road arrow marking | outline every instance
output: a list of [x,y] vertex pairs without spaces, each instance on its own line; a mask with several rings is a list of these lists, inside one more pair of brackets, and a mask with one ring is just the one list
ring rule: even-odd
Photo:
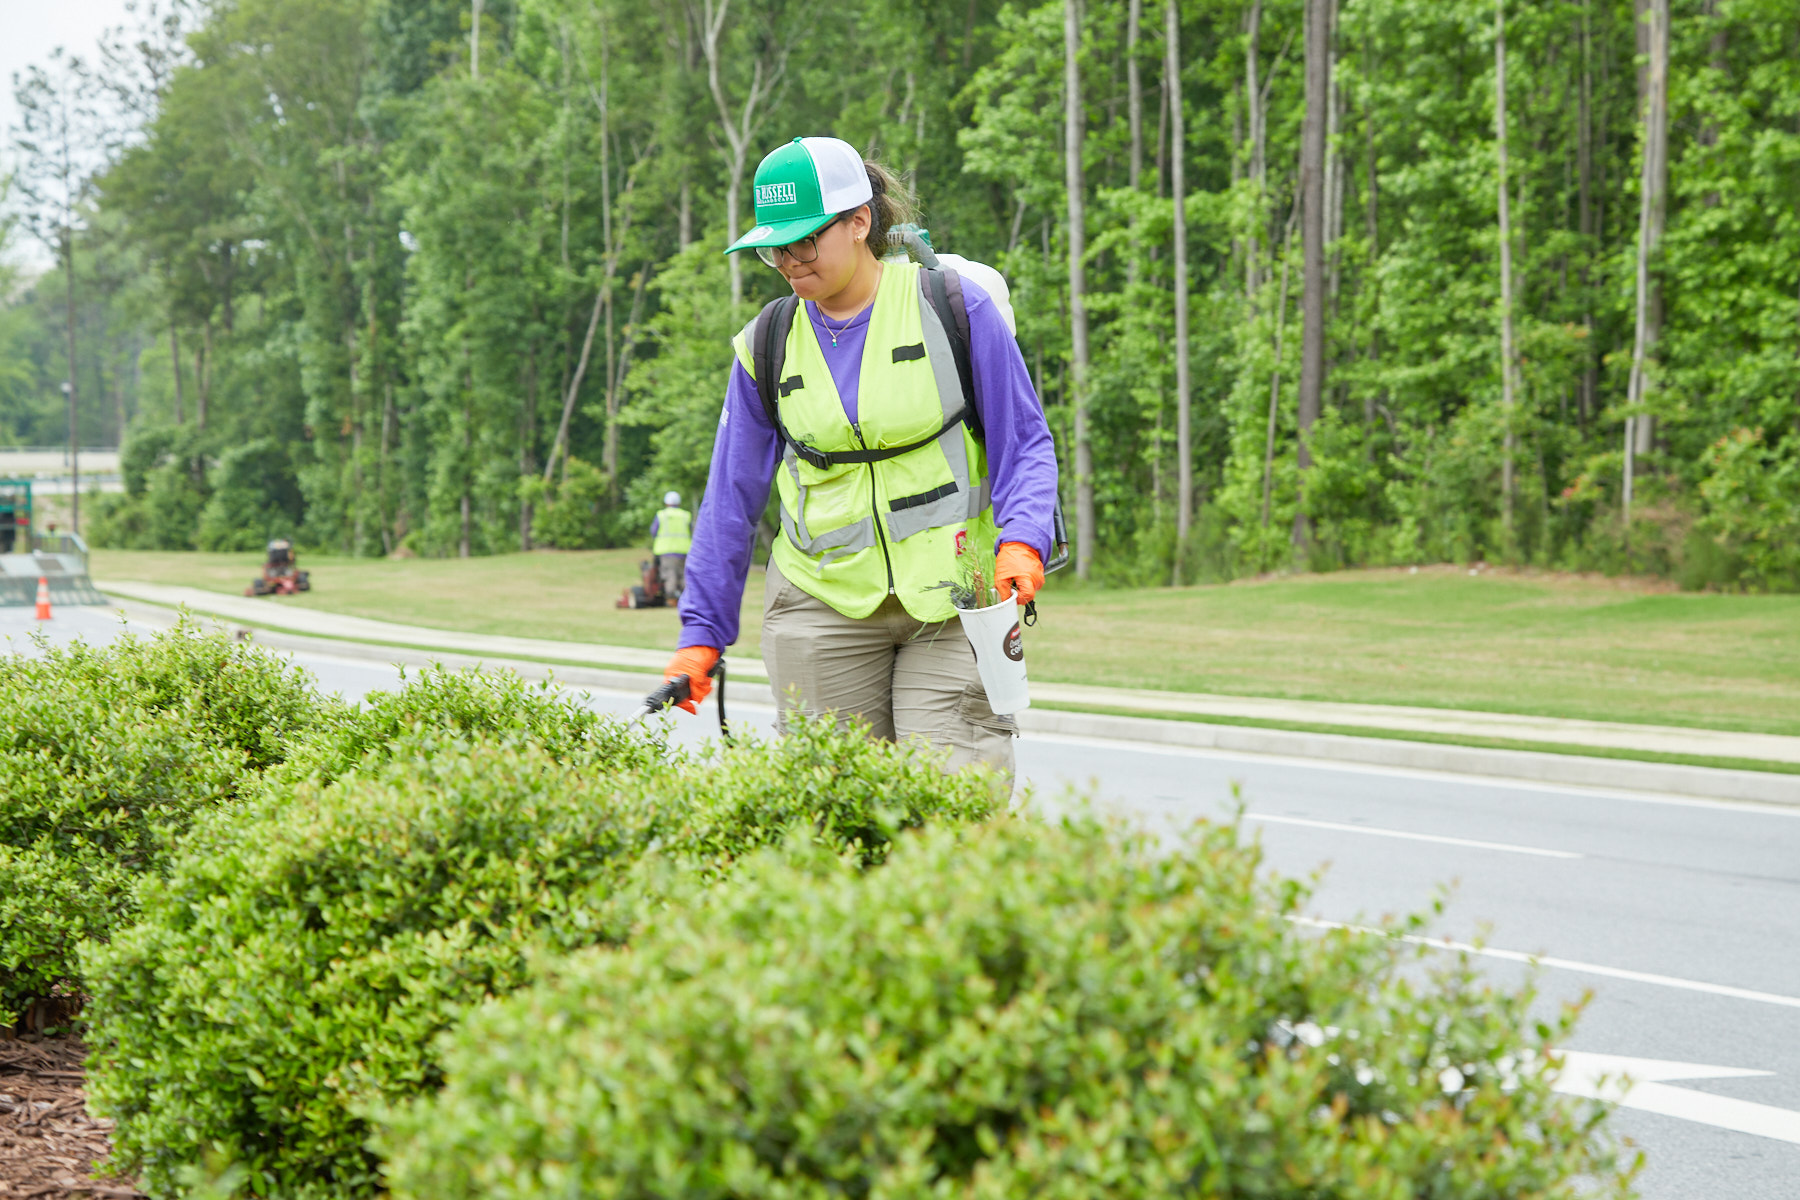
[[[1772,1072],[1566,1050],[1551,1054],[1563,1069],[1553,1089],[1563,1094],[1597,1099],[1624,1107],[1800,1145],[1800,1112],[1672,1086],[1672,1082],[1705,1079],[1768,1077]],[[1386,937],[1427,948],[1500,958],[1532,965],[1576,971],[1800,1009],[1800,998],[1484,947],[1442,939],[1393,934],[1386,931],[1290,914],[1286,919],[1299,926]]]
[[[1706,1079],[1769,1077],[1774,1073],[1765,1070],[1716,1066],[1558,1049],[1547,1053],[1548,1062],[1557,1072],[1552,1091],[1761,1137],[1800,1144],[1800,1112],[1671,1086],[1670,1082]],[[1305,1022],[1295,1025],[1278,1021],[1278,1026],[1289,1036],[1315,1048],[1339,1036],[1341,1030]],[[1527,1063],[1535,1059],[1535,1052],[1526,1052]]]
[[1724,1078],[1767,1077],[1771,1072],[1565,1050],[1552,1055],[1562,1068],[1554,1089],[1559,1093],[1597,1099],[1628,1108],[1800,1145],[1800,1112],[1672,1086],[1672,1081]]

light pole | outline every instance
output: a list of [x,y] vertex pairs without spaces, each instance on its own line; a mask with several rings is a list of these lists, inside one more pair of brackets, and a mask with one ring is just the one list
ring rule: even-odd
[[79,510],[79,458],[76,393],[70,380],[66,380],[60,385],[67,400],[70,478],[71,520],[71,532],[78,535],[80,527]]

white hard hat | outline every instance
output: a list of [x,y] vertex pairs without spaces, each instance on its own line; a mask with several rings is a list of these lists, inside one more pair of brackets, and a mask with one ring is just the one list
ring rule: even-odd
[[664,505],[673,506],[680,504],[680,496],[678,492],[671,490],[664,495]]

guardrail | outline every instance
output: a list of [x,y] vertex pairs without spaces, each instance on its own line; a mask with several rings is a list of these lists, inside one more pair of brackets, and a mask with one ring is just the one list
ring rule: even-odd
[[32,547],[34,552],[78,556],[81,566],[80,575],[89,575],[89,549],[84,539],[78,534],[69,532],[39,533],[32,534]]
[[[67,455],[68,449],[67,444],[47,446],[0,446],[0,455],[16,454]],[[120,452],[120,446],[82,446],[78,448],[80,454],[116,454]]]

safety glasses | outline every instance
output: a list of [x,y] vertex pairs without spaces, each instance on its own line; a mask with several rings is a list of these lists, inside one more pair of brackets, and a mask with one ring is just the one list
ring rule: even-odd
[[783,257],[800,264],[809,264],[815,261],[818,253],[817,239],[843,218],[841,213],[809,236],[784,246],[756,248],[756,253],[761,260],[770,267],[778,267]]

